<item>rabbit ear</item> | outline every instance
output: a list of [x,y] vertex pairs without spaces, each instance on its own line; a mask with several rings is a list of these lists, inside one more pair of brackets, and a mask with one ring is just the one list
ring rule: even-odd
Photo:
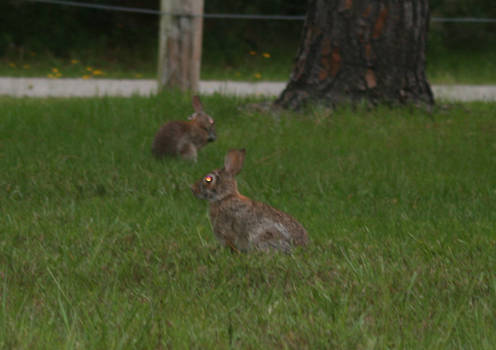
[[240,149],[242,150],[230,150],[225,157],[225,159],[224,166],[227,173],[234,176],[238,174],[241,170],[242,169],[245,156],[245,149]]
[[203,107],[199,97],[198,95],[194,95],[192,98],[192,104],[194,109],[196,113],[199,113],[203,111]]

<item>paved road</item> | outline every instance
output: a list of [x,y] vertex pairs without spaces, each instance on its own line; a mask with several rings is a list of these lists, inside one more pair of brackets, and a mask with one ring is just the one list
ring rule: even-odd
[[[79,97],[102,96],[128,96],[137,95],[146,96],[157,93],[157,85],[155,80],[98,79],[55,79],[33,78],[0,78],[0,95],[20,97]],[[255,95],[278,96],[287,83],[282,82],[258,82],[254,83],[246,82],[220,81],[200,81],[200,93],[207,94],[220,93],[234,95]],[[496,101],[496,86],[488,85],[433,85],[433,91],[436,99],[456,101]]]

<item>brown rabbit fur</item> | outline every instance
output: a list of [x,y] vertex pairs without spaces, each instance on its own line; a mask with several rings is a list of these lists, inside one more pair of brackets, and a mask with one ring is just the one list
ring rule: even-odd
[[164,124],[158,131],[155,136],[152,147],[152,153],[158,158],[168,155],[173,156],[180,156],[185,159],[189,159],[196,162],[198,150],[210,142],[216,140],[216,135],[214,121],[209,115],[204,112],[202,104],[198,96],[193,96],[192,103],[195,112],[190,116],[188,121],[171,121]]
[[238,251],[258,250],[262,251],[277,250],[289,252],[294,245],[306,245],[308,241],[308,234],[302,225],[291,216],[264,203],[255,201],[242,195],[238,191],[235,176],[241,171],[245,156],[245,149],[240,150],[230,150],[225,158],[224,168],[214,170],[206,175],[192,186],[193,193],[196,197],[209,201],[209,214],[213,227],[214,233],[221,243],[228,246],[233,250]]

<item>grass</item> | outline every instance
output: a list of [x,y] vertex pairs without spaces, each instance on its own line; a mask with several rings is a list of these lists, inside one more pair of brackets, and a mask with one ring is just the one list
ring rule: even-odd
[[[53,99],[1,99],[0,113],[0,348],[30,349],[35,348],[200,348],[467,349],[493,349],[496,345],[494,314],[496,307],[496,220],[495,103],[475,103],[437,108],[432,114],[410,109],[341,109],[332,113],[318,108],[309,108],[305,114],[259,114],[240,107],[250,100],[210,96],[202,100],[218,124],[218,141],[202,150],[197,164],[176,160],[156,161],[150,154],[151,140],[158,126],[166,120],[186,117],[192,110],[187,96],[172,94],[149,98]],[[240,192],[293,214],[310,231],[311,245],[292,254],[234,254],[217,246],[208,221],[206,203],[193,197],[188,186],[212,168],[220,166],[227,148],[247,147],[246,165],[239,177]]]
[[[137,52],[93,52],[73,53],[66,58],[56,57],[47,53],[25,52],[11,53],[0,59],[0,76],[25,77],[72,78],[82,78],[86,79],[99,78],[156,79],[157,57],[155,49],[146,50],[142,49]],[[264,45],[258,50],[248,50],[235,53],[205,49],[203,53],[201,79],[206,80],[271,81],[287,81],[290,75],[297,48],[295,43],[275,46]],[[493,49],[481,50],[463,50],[447,49],[433,45],[428,51],[427,62],[427,75],[430,82],[434,84],[496,84],[496,53]]]
[[89,50],[75,50],[64,57],[59,57],[47,52],[39,52],[24,49],[12,51],[0,58],[0,76],[23,77],[37,77],[57,79],[62,78],[81,78],[85,79],[100,78],[133,79],[156,78],[156,57],[152,56],[152,50],[146,51],[142,49],[133,51],[129,50],[105,50],[101,49]]
[[485,85],[492,85],[496,84],[496,51],[491,49],[481,50],[451,50],[440,48],[427,55],[427,76],[430,82],[436,84],[462,84]]

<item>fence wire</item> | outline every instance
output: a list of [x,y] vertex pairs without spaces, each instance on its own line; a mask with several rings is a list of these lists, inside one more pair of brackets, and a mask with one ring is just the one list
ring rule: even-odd
[[[168,12],[164,12],[159,10],[109,5],[60,0],[26,0],[31,2],[51,4],[76,7],[88,8],[102,10],[121,12],[137,13],[141,14],[160,15],[185,16],[190,17],[201,17],[209,19],[235,19],[258,20],[276,20],[297,21],[301,21],[305,19],[305,15],[273,15],[251,14],[206,14],[187,14]],[[458,17],[453,18],[437,17],[431,17],[432,22],[470,23],[496,23],[496,18],[484,18],[466,17],[462,18]]]

